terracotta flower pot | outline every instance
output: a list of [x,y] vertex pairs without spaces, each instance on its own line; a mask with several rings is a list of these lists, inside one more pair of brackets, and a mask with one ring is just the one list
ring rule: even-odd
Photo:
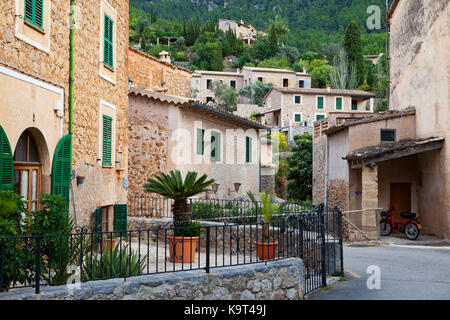
[[256,242],[255,240],[254,244],[257,245],[258,250],[258,254],[259,260],[273,260],[278,247],[278,241],[270,242]]
[[195,261],[195,255],[197,247],[197,243],[200,237],[192,237],[170,236],[166,236],[169,240],[170,256],[170,262],[175,263],[190,263]]
[[118,244],[118,240],[117,238],[113,238],[110,237],[102,239],[101,245],[100,243],[102,250],[104,246],[110,250],[115,248],[114,247]]

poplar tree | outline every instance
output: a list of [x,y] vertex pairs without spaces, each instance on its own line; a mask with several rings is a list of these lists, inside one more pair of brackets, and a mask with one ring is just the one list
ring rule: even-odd
[[358,25],[354,21],[349,24],[347,28],[345,36],[344,46],[348,59],[348,74],[352,74],[350,69],[353,64],[356,68],[358,86],[364,84],[365,74],[365,68],[361,40],[360,31]]

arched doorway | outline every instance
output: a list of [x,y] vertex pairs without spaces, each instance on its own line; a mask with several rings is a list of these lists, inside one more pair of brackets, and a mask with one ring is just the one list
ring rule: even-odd
[[15,149],[13,158],[14,164],[14,191],[22,196],[28,210],[32,211],[37,209],[37,202],[42,191],[42,165],[41,158],[36,140],[31,131],[27,129],[23,132],[18,141]]

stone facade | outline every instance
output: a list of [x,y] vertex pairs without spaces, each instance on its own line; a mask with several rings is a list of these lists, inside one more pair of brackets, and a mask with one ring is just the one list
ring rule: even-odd
[[246,265],[213,269],[208,275],[204,270],[196,271],[189,271],[132,277],[125,279],[112,279],[82,283],[79,288],[71,288],[67,286],[53,287],[43,287],[40,294],[35,294],[33,288],[23,289],[18,289],[5,293],[0,293],[0,299],[11,300],[156,300],[297,300],[303,297],[303,264],[301,259],[294,258],[284,260],[267,262],[266,264]]
[[[128,113],[127,66],[129,1],[113,0],[88,0],[76,4],[75,12],[76,22],[74,33],[74,93],[73,124],[73,169],[77,175],[86,177],[83,186],[73,183],[74,195],[71,199],[70,209],[76,208],[78,224],[90,225],[91,214],[97,207],[126,202],[127,192],[123,187],[123,180],[127,175]],[[0,82],[0,88],[8,92],[6,100],[0,100],[1,110],[16,110],[18,101],[24,111],[20,113],[8,111],[7,116],[0,116],[0,126],[5,127],[13,152],[20,134],[30,127],[39,145],[42,168],[42,192],[50,193],[50,180],[51,166],[56,145],[61,137],[68,133],[69,117],[68,107],[69,49],[69,19],[70,7],[68,1],[45,1],[43,30],[38,30],[23,21],[22,0],[4,1],[0,4],[0,61],[4,69],[0,73],[7,74],[10,79]],[[103,114],[107,114],[113,118],[112,165],[107,167],[102,166],[101,119]],[[113,50],[114,54],[113,67],[106,67],[103,62],[103,46],[104,14],[108,14],[114,20],[113,39]],[[124,162],[118,167],[115,162],[120,152],[123,156]],[[61,90],[58,97],[48,97],[49,90],[56,93]],[[22,81],[18,86],[13,81]],[[15,87],[7,88],[13,82]],[[42,108],[37,106],[44,104]]]
[[138,50],[129,47],[128,56],[129,61],[128,65],[129,77],[133,82],[133,86],[163,92],[175,96],[190,97],[190,92],[192,72],[186,69],[161,61]]

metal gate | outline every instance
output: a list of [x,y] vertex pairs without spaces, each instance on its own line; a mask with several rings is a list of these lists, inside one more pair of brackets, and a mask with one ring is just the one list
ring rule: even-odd
[[316,207],[311,211],[307,213],[303,213],[300,218],[301,253],[300,255],[303,260],[304,266],[304,295],[308,294],[322,287],[326,287],[326,281],[327,275],[338,276],[343,276],[344,272],[343,265],[343,248],[342,225],[342,214],[338,207],[331,209],[327,208],[323,204]]

